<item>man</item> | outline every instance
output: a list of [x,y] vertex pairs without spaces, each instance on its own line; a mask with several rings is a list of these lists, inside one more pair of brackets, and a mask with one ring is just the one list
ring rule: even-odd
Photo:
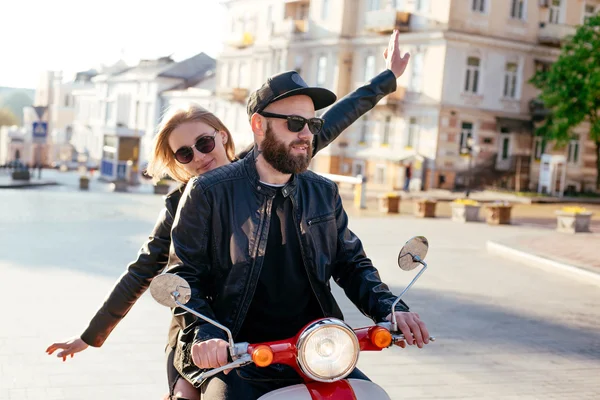
[[[347,227],[347,217],[335,184],[307,170],[312,154],[313,135],[319,132],[324,120],[315,117],[315,111],[329,106],[336,100],[335,94],[325,89],[309,87],[296,72],[290,71],[274,76],[250,96],[247,108],[256,148],[240,161],[217,169],[190,181],[181,199],[173,227],[169,272],[185,277],[193,290],[188,306],[230,328],[236,342],[253,343],[290,338],[313,319],[325,317],[344,318],[330,290],[331,276],[347,295],[364,314],[379,322],[390,318],[389,312],[394,298],[365,254],[360,241]],[[201,370],[228,364],[226,335],[223,331],[180,309],[174,311],[184,320],[175,360],[176,367],[191,383]],[[272,390],[301,382],[300,378],[292,368],[279,365],[263,368],[250,365],[226,374],[217,374],[201,386],[205,399],[254,399]],[[429,339],[425,324],[401,302],[396,313],[400,328],[411,345],[415,343],[421,348]],[[397,54],[397,32],[387,52]],[[360,371],[355,370],[350,377],[367,379]]]
[[405,171],[404,186],[403,188],[405,192],[408,192],[410,188],[410,182],[412,175],[412,165],[411,163],[407,163],[405,167]]

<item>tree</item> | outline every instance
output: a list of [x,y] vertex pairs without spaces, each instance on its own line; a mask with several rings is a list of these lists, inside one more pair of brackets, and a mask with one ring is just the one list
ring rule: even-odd
[[18,120],[17,118],[12,111],[9,110],[1,107],[0,112],[0,126],[7,126],[18,125]]
[[28,94],[25,90],[16,90],[8,95],[4,96],[4,99],[0,103],[0,107],[8,109],[12,111],[18,120],[18,125],[23,125],[23,108],[29,106],[33,106],[33,100]]
[[573,137],[572,130],[587,119],[590,125],[590,139],[596,144],[596,166],[597,172],[596,189],[600,191],[600,14],[588,19],[585,24],[578,27],[574,36],[566,40],[557,61],[546,71],[538,71],[529,82],[542,91],[539,97],[550,112],[549,117],[545,119],[537,129],[536,134],[547,140],[555,141],[559,146],[563,146]]

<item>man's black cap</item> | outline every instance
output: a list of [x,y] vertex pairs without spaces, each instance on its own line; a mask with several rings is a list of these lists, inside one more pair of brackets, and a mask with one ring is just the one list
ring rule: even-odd
[[297,95],[307,95],[313,100],[315,111],[327,107],[336,101],[336,95],[332,92],[324,88],[314,87],[309,87],[296,71],[288,71],[270,77],[259,89],[250,94],[247,105],[247,111],[249,119],[255,113],[262,111],[271,103],[285,98]]

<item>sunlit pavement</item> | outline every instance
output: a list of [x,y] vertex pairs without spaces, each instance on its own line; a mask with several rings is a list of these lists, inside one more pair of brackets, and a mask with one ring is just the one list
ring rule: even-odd
[[[404,300],[418,312],[438,341],[423,348],[387,349],[380,353],[362,353],[358,366],[373,380],[385,388],[393,399],[458,398],[500,399],[599,398],[600,389],[600,287],[578,279],[537,269],[490,255],[485,250],[486,240],[500,240],[535,231],[527,226],[488,226],[482,223],[458,224],[447,219],[421,220],[406,214],[393,217],[359,216],[352,212],[350,226],[359,236],[385,281],[397,294],[417,272],[402,272],[395,263],[401,245],[413,235],[426,235],[430,240],[429,268]],[[161,196],[151,195],[146,186],[137,193],[110,193],[107,185],[92,181],[90,192],[78,191],[75,178],[72,184],[38,189],[2,190],[0,216],[0,299],[3,309],[0,330],[0,399],[157,399],[166,392],[165,363],[163,357],[170,313],[146,293],[100,349],[89,349],[64,362],[43,352],[50,343],[80,334],[112,286],[147,237],[163,202]],[[348,321],[355,327],[369,322],[335,289]]]

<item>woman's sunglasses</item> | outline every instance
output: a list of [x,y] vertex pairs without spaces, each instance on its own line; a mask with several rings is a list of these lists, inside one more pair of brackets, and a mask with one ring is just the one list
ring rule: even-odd
[[194,158],[194,154],[193,147],[201,153],[207,154],[213,151],[215,147],[215,138],[217,131],[216,131],[211,135],[206,135],[199,137],[196,141],[193,146],[184,146],[178,149],[174,154],[175,159],[182,164],[187,164],[191,162]]
[[289,131],[296,133],[301,131],[307,123],[309,129],[312,134],[318,134],[322,129],[325,121],[320,118],[313,118],[307,119],[300,116],[292,115],[286,115],[276,114],[262,111],[257,114],[270,118],[287,119],[287,127]]

